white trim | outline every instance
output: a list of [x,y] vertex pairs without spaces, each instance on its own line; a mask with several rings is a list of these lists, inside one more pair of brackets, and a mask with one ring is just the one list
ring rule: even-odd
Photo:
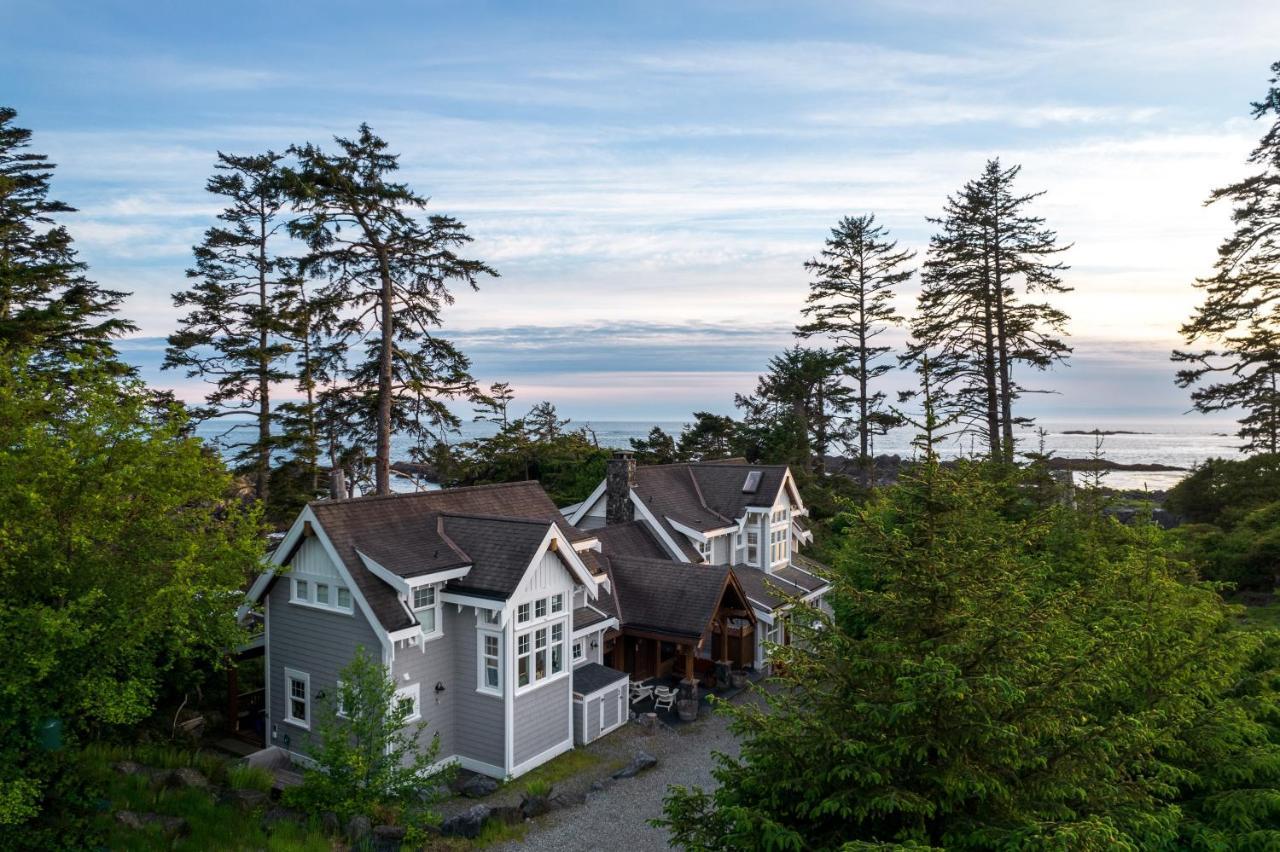
[[394,588],[399,594],[406,595],[410,594],[412,589],[418,586],[440,583],[466,576],[473,566],[469,564],[465,566],[437,571],[406,578],[399,575],[382,566],[362,551],[356,549],[357,554],[366,568],[378,578]]
[[413,683],[395,690],[395,699],[397,703],[409,697],[413,702],[413,713],[405,719],[405,723],[419,722],[422,718],[421,697],[420,683]]
[[505,626],[509,613],[508,601],[470,595],[463,593],[454,592],[441,589],[440,596],[443,603],[455,604],[459,607],[468,606],[480,609],[497,610],[500,614],[499,626]]
[[[288,604],[310,608],[326,612],[350,616],[354,616],[354,597],[351,597],[352,605],[346,608],[341,607],[337,602],[339,589],[346,590],[350,596],[350,587],[340,585],[328,578],[317,578],[311,575],[291,575],[286,578],[289,583],[289,595]],[[331,599],[330,603],[322,603],[312,599],[316,588],[323,585],[329,590]],[[299,598],[297,594],[297,586],[299,582],[307,583],[309,592],[307,598]]]
[[577,505],[572,515],[568,516],[569,523],[576,526],[605,493],[607,486],[607,477],[600,482],[588,498]]
[[[478,624],[476,630],[476,641],[477,675],[475,691],[480,694],[495,697],[502,697],[505,691],[506,681],[503,663],[503,648],[505,632],[500,626]],[[497,638],[498,644],[497,660],[498,674],[498,684],[497,688],[488,686],[486,680],[486,657],[484,643],[487,637]]]
[[572,749],[573,745],[572,726],[572,715],[570,711],[569,716],[570,734],[566,740],[532,757],[518,765],[513,767],[510,773],[511,777],[516,777]]
[[598,596],[598,582],[585,565],[568,539],[555,524],[550,524],[547,533],[531,561],[521,576],[520,582],[522,585],[530,571],[537,567],[550,548],[552,540],[557,542],[556,553],[572,575],[586,588],[589,598],[593,600]]
[[706,542],[713,538],[736,531],[738,527],[737,524],[707,531],[700,531],[679,522],[668,516],[664,516],[666,521],[675,529],[689,537],[701,542]]
[[500,767],[460,755],[455,755],[437,762],[437,766],[453,762],[465,769],[492,777],[501,780],[507,778],[507,773]]
[[677,561],[688,563],[691,561],[684,552],[665,530],[651,510],[646,506],[632,488],[630,495],[633,504],[648,523],[653,530],[668,546],[669,550]]
[[[579,630],[572,631],[571,635],[571,639],[575,640],[581,637],[613,628],[619,628],[619,623],[617,617],[609,616],[603,621],[597,622],[590,625]],[[591,608],[596,611],[606,614],[591,606]]]
[[[313,712],[309,673],[286,667],[282,670],[285,683],[283,722],[292,726],[310,731]],[[304,699],[306,718],[301,720],[292,715],[292,703],[293,699],[292,682],[296,680],[304,683]]]

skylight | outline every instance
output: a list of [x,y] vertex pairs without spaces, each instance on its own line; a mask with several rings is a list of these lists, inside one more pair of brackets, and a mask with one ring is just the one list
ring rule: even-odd
[[758,470],[753,470],[748,473],[742,489],[743,493],[753,493],[758,490],[760,483],[762,472]]

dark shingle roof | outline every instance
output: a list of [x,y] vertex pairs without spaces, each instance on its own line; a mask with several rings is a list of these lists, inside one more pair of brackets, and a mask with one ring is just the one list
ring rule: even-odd
[[549,525],[546,521],[448,514],[441,516],[444,534],[468,555],[473,566],[466,576],[449,581],[448,588],[482,595],[506,598],[514,591],[548,533]]
[[628,679],[629,675],[623,672],[595,663],[586,663],[574,669],[573,674],[573,693],[580,695],[588,695],[623,680]]
[[[686,526],[702,531],[723,528],[741,517],[748,506],[772,506],[783,486],[787,469],[786,465],[751,465],[736,459],[720,462],[687,463],[636,467],[635,491],[658,518],[668,517]],[[752,471],[760,474],[757,488],[745,493],[743,487]]]
[[[791,565],[787,565],[775,570],[775,576],[804,590],[806,594],[819,590],[829,585],[825,580],[807,570]],[[809,560],[805,560],[811,564],[817,564]]]
[[695,566],[664,560],[606,556],[618,609],[618,616],[624,627],[668,634],[676,637],[698,640],[702,638],[720,606],[728,582],[737,590],[728,566],[699,565]]
[[601,544],[602,551],[605,556],[614,556],[667,559],[671,556],[654,535],[645,521],[633,521],[628,523],[616,524],[602,527],[594,531]]
[[578,631],[607,620],[610,616],[606,613],[592,606],[584,606],[575,608],[573,615],[573,630]]
[[810,593],[826,587],[827,583],[809,572],[789,566],[784,566],[770,575],[759,568],[743,565],[733,566],[734,574],[752,602],[758,604],[771,611],[786,604],[790,598],[802,597]]
[[[488,519],[540,521],[543,536],[549,523],[555,522],[571,541],[588,540],[591,536],[570,526],[536,481],[315,502],[309,505],[377,619],[388,632],[413,626],[416,622],[391,588],[368,571],[359,557],[359,551],[390,571],[405,577],[474,563],[472,574],[480,574],[480,580],[464,579],[469,588],[483,589],[498,595],[508,569],[499,561],[486,568],[480,563],[490,552],[484,542],[484,524],[460,522],[458,535],[469,540],[465,544],[455,538],[447,516],[442,522],[440,515],[474,516],[481,521]],[[508,525],[488,527],[513,536],[512,542],[519,550],[531,535],[521,526]],[[449,531],[441,536],[441,524]],[[480,552],[470,554],[469,547]]]

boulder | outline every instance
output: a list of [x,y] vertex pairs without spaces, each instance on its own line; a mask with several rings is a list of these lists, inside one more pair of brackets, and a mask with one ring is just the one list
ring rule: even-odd
[[140,830],[150,826],[158,826],[161,833],[167,838],[176,838],[188,836],[190,832],[190,824],[185,818],[151,813],[141,813],[125,810],[116,813],[116,822],[131,829]]
[[624,767],[613,774],[613,779],[621,779],[630,778],[646,770],[651,768],[657,764],[657,759],[643,750],[636,752],[631,761]]
[[326,811],[321,815],[320,820],[321,829],[326,835],[333,836],[337,836],[341,831],[341,823],[337,814],[331,811]]
[[407,830],[404,826],[384,825],[375,826],[372,831],[372,852],[399,852],[407,834]]
[[499,806],[490,809],[489,818],[508,825],[514,825],[520,823],[525,819],[519,806]]
[[250,812],[266,805],[269,800],[269,795],[265,792],[255,789],[231,789],[226,794],[223,799],[243,812]]
[[473,839],[479,836],[485,822],[491,814],[490,808],[483,804],[476,804],[466,810],[444,821],[441,827],[441,832],[443,836],[459,837]]
[[584,792],[561,792],[555,794],[548,800],[552,810],[561,809],[585,803],[586,795]]
[[460,792],[469,798],[481,798],[489,796],[499,788],[499,783],[494,779],[484,775],[476,774],[466,780],[460,788]]
[[123,760],[112,764],[113,768],[117,773],[128,776],[146,774],[147,770],[140,764],[134,761],[128,760]]
[[521,813],[524,818],[529,819],[544,815],[552,809],[548,796],[534,796],[524,795],[519,808]]
[[300,813],[291,809],[280,806],[276,806],[267,810],[263,816],[262,821],[263,830],[269,832],[279,823],[285,822],[296,823],[301,823],[305,821],[304,816]]
[[130,829],[140,830],[145,826],[140,814],[127,810],[123,810],[116,813],[115,818],[118,823]]
[[371,822],[368,817],[361,815],[355,815],[348,820],[345,831],[346,838],[352,847],[359,847],[362,842],[371,834],[372,828]]
[[170,789],[207,789],[210,785],[209,781],[200,771],[190,767],[183,767],[171,771],[159,773],[154,777],[153,782],[155,786]]

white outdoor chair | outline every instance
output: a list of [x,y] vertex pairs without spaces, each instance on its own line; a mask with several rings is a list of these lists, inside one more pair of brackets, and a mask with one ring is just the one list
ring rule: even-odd
[[673,707],[677,694],[677,690],[664,686],[660,686],[653,689],[655,699],[654,710],[669,710]]
[[654,687],[650,685],[635,683],[630,684],[630,703],[634,704],[652,697],[654,693]]

